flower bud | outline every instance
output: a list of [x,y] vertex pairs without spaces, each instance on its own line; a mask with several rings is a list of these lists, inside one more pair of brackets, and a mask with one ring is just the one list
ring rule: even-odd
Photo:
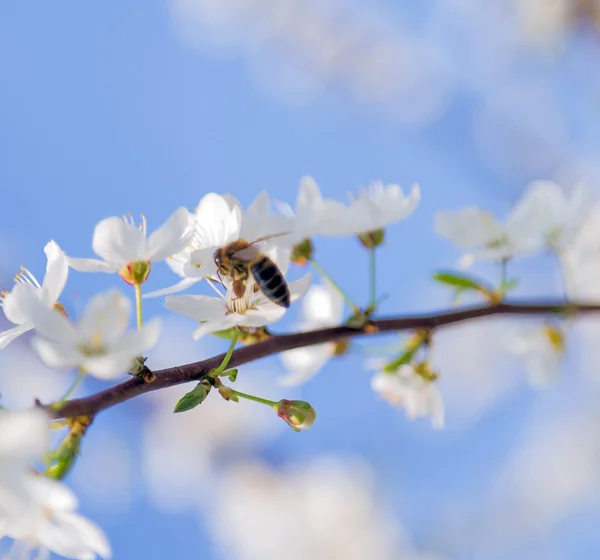
[[336,356],[340,356],[345,354],[349,351],[350,343],[348,339],[343,339],[336,341],[334,344],[334,349],[333,354]]
[[308,402],[296,400],[289,400],[283,399],[276,403],[273,407],[278,416],[287,422],[295,431],[299,431],[310,428],[316,419],[316,412]]
[[130,262],[119,270],[119,274],[126,283],[130,285],[143,284],[147,279],[151,270],[151,261],[136,261],[134,262]]
[[433,382],[437,380],[439,376],[431,368],[430,364],[427,362],[421,362],[414,365],[414,372],[425,380],[429,382]]
[[375,230],[359,234],[358,237],[361,243],[365,248],[369,249],[373,249],[378,246],[384,244],[385,235],[385,231],[382,229]]
[[306,266],[307,261],[311,259],[314,252],[314,248],[312,243],[309,238],[305,238],[293,247],[291,255],[291,261],[296,264],[300,266]]

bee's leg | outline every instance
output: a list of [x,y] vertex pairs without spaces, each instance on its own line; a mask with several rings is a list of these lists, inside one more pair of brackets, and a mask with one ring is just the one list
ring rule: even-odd
[[240,279],[235,280],[232,285],[232,288],[236,298],[240,298],[244,296],[246,291],[246,284],[245,280],[240,278]]

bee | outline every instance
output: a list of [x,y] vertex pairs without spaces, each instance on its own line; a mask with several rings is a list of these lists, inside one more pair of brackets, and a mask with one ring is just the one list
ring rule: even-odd
[[290,304],[290,292],[284,276],[275,263],[254,245],[269,238],[285,234],[286,233],[264,236],[251,242],[239,239],[215,251],[213,257],[219,273],[231,279],[233,292],[237,298],[243,297],[246,292],[247,283],[251,274],[255,282],[255,292],[259,288],[267,298],[282,307],[289,308]]

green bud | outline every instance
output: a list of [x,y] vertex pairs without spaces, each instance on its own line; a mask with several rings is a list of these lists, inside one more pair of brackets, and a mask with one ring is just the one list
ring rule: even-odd
[[184,412],[193,409],[204,401],[208,395],[212,387],[211,382],[207,379],[203,379],[193,390],[185,394],[177,403],[174,410],[175,413]]
[[144,365],[147,359],[147,358],[141,356],[137,356],[132,359],[132,364],[128,372],[129,373],[137,376],[143,374],[145,369]]
[[119,274],[125,282],[131,285],[142,284],[147,280],[151,270],[151,261],[136,261],[127,264],[119,270]]
[[359,234],[358,237],[361,243],[364,247],[368,249],[372,249],[383,244],[385,239],[385,231],[382,229],[375,230]]
[[311,259],[314,252],[314,248],[312,243],[309,238],[305,238],[293,247],[291,255],[291,261],[295,264],[302,266],[306,266],[307,262]]
[[296,400],[289,400],[283,399],[276,403],[273,407],[278,416],[284,420],[296,431],[304,430],[310,428],[316,419],[316,412],[308,402]]

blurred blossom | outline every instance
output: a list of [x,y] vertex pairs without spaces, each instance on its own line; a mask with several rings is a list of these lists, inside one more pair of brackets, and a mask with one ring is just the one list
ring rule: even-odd
[[[17,409],[31,407],[36,398],[45,403],[57,400],[63,395],[73,380],[73,373],[57,372],[45,366],[27,345],[17,341],[2,351],[2,358],[0,362],[0,403],[4,406]],[[76,394],[84,393],[85,389],[80,385]]]
[[595,205],[589,211],[577,233],[561,254],[560,259],[567,294],[572,298],[581,300],[600,299],[600,254],[600,205]]
[[508,539],[518,539],[531,532],[540,535],[551,531],[560,521],[580,510],[600,501],[600,480],[597,474],[600,467],[600,439],[597,432],[588,428],[598,423],[597,407],[583,405],[578,410],[556,415],[556,407],[564,407],[563,401],[556,399],[553,412],[547,410],[537,418],[525,432],[501,472],[490,502],[484,508],[491,514],[488,525],[483,532],[493,541],[493,547]]
[[[330,327],[339,325],[343,319],[344,303],[341,294],[326,282],[320,285],[312,285],[302,301],[302,309],[303,321],[294,330],[299,332]],[[317,373],[344,345],[344,341],[338,341],[290,350],[282,353],[279,356],[288,373],[280,378],[280,383],[285,386],[297,385],[307,381]]]
[[564,356],[565,346],[564,333],[561,327],[551,324],[539,325],[525,325],[521,322],[515,329],[506,332],[505,341],[508,350],[518,356],[522,357],[529,381],[534,388],[543,389],[554,383],[559,375]]
[[438,332],[434,339],[432,368],[441,374],[437,383],[444,399],[448,421],[453,427],[463,422],[472,422],[478,420],[483,414],[497,405],[518,383],[518,377],[515,358],[507,353],[506,348],[500,344],[505,331],[515,327],[511,319],[485,318],[443,329]]
[[564,38],[570,23],[572,9],[575,2],[580,0],[513,0],[518,24],[524,40],[542,47],[548,47],[557,46]]
[[178,30],[192,45],[234,55],[242,52],[247,58],[255,77],[267,88],[289,102],[302,102],[328,90],[333,89],[358,101],[380,107],[389,115],[403,122],[422,123],[437,118],[448,102],[454,80],[454,71],[442,50],[435,45],[408,33],[398,24],[392,24],[392,14],[375,7],[331,0],[171,0],[173,18]]
[[223,481],[222,490],[208,518],[225,557],[240,560],[274,560],[282,558],[289,560],[328,560],[332,559],[361,560],[372,558],[379,560],[415,560],[423,557],[414,552],[407,542],[402,528],[378,500],[375,490],[373,477],[365,465],[342,459],[321,459],[302,466],[290,467],[282,471],[275,471],[260,463],[244,463],[231,470]]
[[[560,254],[560,263],[566,292],[569,298],[584,301],[600,301],[600,205],[595,205],[589,212],[573,242]],[[600,380],[598,374],[598,365],[600,361],[600,347],[598,343],[600,328],[600,318],[595,315],[579,318],[574,322],[572,327],[578,350],[576,356],[579,367],[592,387],[600,388]]]
[[431,417],[431,423],[434,428],[444,428],[444,404],[442,396],[438,389],[435,379],[427,366],[425,375],[421,371],[424,365],[417,366],[403,364],[396,371],[390,372],[381,370],[371,379],[371,387],[381,397],[393,406],[405,409],[407,417],[411,420],[424,417]]

